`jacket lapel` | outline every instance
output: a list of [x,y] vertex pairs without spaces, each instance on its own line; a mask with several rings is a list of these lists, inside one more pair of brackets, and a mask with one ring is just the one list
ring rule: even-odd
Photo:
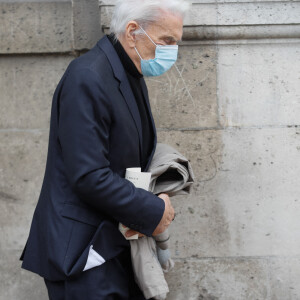
[[125,100],[133,118],[135,122],[138,132],[140,140],[140,145],[142,149],[142,142],[143,138],[142,133],[142,127],[141,120],[138,108],[136,102],[136,101],[127,78],[126,77],[126,82],[125,80],[120,83],[120,90]]
[[126,74],[122,64],[113,46],[107,37],[108,36],[104,36],[97,44],[106,55],[112,67],[114,74],[115,78],[119,80],[120,84],[120,90],[126,102],[132,117],[133,118],[138,132],[140,145],[139,145],[142,152],[142,126],[138,108]]

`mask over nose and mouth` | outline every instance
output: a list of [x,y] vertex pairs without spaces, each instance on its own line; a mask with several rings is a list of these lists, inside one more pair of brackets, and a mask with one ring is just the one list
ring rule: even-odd
[[141,66],[142,74],[149,77],[152,76],[159,76],[166,72],[167,71],[173,66],[177,59],[178,53],[178,45],[157,45],[140,25],[141,29],[150,40],[156,47],[155,52],[155,57],[154,59],[144,60],[141,56],[135,46],[135,51],[136,51],[141,60]]

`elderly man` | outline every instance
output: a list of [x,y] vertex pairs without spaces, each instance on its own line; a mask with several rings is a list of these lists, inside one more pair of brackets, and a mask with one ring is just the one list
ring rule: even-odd
[[177,59],[177,43],[182,37],[183,16],[188,6],[186,2],[181,0],[123,0],[117,1],[111,27],[114,34],[103,37],[94,48],[71,63],[59,83],[53,96],[47,163],[42,189],[34,215],[28,240],[22,255],[22,267],[44,277],[50,299],[57,300],[144,299],[134,280],[130,258],[129,243],[118,230],[119,221],[131,229],[126,236],[137,234],[150,236],[160,234],[168,227],[175,215],[167,194],[157,196],[138,188],[123,178],[127,167],[141,167],[143,171],[147,170],[155,149],[156,133],[150,109],[147,90],[143,76],[158,76],[167,71]]

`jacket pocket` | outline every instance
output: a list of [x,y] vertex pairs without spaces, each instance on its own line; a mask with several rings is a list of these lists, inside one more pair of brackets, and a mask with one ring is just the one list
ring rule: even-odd
[[104,218],[102,216],[87,208],[69,203],[65,203],[63,208],[61,212],[61,215],[66,218],[73,220],[96,227],[98,227],[101,222]]
[[103,222],[103,217],[87,208],[69,203],[65,203],[61,211],[61,215],[68,222],[70,222],[72,227],[70,233],[63,262],[63,270],[64,274],[68,277],[77,275],[82,272],[87,260],[88,256],[88,251],[90,247],[93,237]]

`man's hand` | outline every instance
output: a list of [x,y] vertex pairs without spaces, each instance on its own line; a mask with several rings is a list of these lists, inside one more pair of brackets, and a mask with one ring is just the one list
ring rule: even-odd
[[168,228],[175,216],[174,209],[171,204],[170,199],[168,195],[164,193],[163,193],[158,196],[159,197],[165,202],[165,210],[162,218],[160,222],[156,228],[152,235],[155,236],[163,232]]
[[[165,231],[169,226],[174,218],[175,215],[174,210],[171,204],[170,199],[168,195],[164,193],[163,193],[158,196],[158,197],[162,199],[165,203],[165,210],[162,218],[160,222],[156,228],[152,235],[155,236]],[[143,237],[144,235],[138,232],[131,229],[126,232],[126,237],[130,237],[136,234],[139,234],[139,237]]]

